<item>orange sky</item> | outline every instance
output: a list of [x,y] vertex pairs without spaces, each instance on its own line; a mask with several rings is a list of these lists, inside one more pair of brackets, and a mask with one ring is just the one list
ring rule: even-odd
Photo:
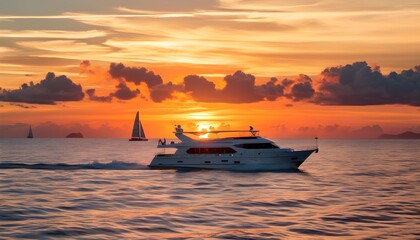
[[[412,68],[417,75],[415,67],[420,64],[420,4],[413,0],[392,1],[388,0],[376,1],[290,0],[286,1],[228,0],[203,0],[191,2],[182,0],[132,1],[74,1],[70,4],[59,4],[52,0],[41,0],[37,3],[19,0],[0,2],[0,88],[8,90],[19,89],[23,83],[39,83],[51,71],[57,76],[66,75],[75,85],[80,84],[85,95],[82,99],[71,101],[54,100],[54,104],[38,104],[31,100],[14,100],[10,93],[0,93],[0,137],[25,134],[28,127],[21,125],[22,131],[9,130],[17,123],[32,124],[40,136],[52,136],[45,132],[49,124],[70,131],[86,131],[88,137],[128,137],[135,114],[138,109],[148,137],[170,136],[174,124],[183,124],[185,129],[196,130],[198,126],[235,129],[253,126],[269,137],[374,137],[384,132],[395,133],[407,130],[420,131],[420,109],[416,97],[420,98],[420,78],[401,72]],[[293,80],[295,84],[308,82],[298,75],[307,74],[315,95],[298,99],[290,86],[282,85],[283,92],[270,101],[265,94],[247,102],[232,103],[226,95],[233,91],[221,91],[228,84],[224,79],[226,75],[234,76],[238,69],[255,77],[255,89],[269,82],[272,77],[278,78],[277,85],[285,78]],[[110,73],[110,63],[122,63],[127,67],[139,69],[143,67],[161,77],[162,81],[158,86],[166,87],[170,80],[176,89],[170,97],[158,103],[150,95],[154,88],[143,81],[138,85],[122,77],[113,77]],[[368,66],[360,67],[350,96],[361,99],[346,100],[346,85],[334,85],[340,89],[328,89],[330,83],[337,84],[345,75],[335,76],[335,70],[321,74],[327,68],[336,67],[342,70],[346,66],[357,69],[356,62],[367,62]],[[189,75],[197,75],[216,85],[215,92],[207,100],[199,97],[189,90],[184,78]],[[123,83],[132,91],[138,90],[142,93],[127,101],[108,94],[115,93],[118,83]],[[96,96],[112,96],[112,102],[100,102],[90,99],[86,93],[86,89],[95,89]],[[79,65],[84,60],[89,61],[89,67]],[[390,74],[393,70],[399,75],[393,79]],[[372,70],[366,75],[362,74],[367,68]],[[333,94],[323,99],[324,93]],[[375,81],[379,73],[382,80]],[[365,86],[358,80],[370,83]],[[408,80],[396,80],[404,77]]]

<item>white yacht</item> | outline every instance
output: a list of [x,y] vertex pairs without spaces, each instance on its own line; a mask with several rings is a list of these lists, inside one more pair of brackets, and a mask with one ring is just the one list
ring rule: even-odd
[[265,171],[288,170],[295,170],[314,152],[318,152],[318,146],[309,149],[301,150],[297,150],[290,148],[284,148],[280,147],[270,140],[256,135],[260,131],[256,131],[250,126],[250,130],[228,131],[208,131],[209,134],[248,132],[248,136],[220,138],[212,139],[194,139],[187,134],[202,135],[204,132],[184,132],[179,124],[175,130],[174,134],[181,142],[177,143],[173,142],[166,144],[166,141],[159,141],[158,148],[176,148],[175,154],[169,154],[161,153],[156,155],[148,167],[158,169],[200,168],[198,169],[220,169],[242,171]]

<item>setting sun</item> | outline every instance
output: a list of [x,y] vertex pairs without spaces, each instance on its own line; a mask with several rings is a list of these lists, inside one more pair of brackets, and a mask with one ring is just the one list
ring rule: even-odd
[[[205,132],[210,131],[211,127],[211,125],[209,124],[205,124],[198,122],[197,125],[197,131],[201,132]],[[199,138],[208,138],[209,134],[210,133],[205,133],[207,134],[199,135]]]

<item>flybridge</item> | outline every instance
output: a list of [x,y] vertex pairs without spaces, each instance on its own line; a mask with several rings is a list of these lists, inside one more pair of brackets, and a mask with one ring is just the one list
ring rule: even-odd
[[185,131],[180,132],[178,131],[172,133],[176,133],[193,134],[202,134],[215,133],[213,134],[222,133],[228,133],[245,132],[249,132],[255,135],[254,133],[258,133],[260,131],[258,130],[219,130],[221,131],[215,130],[217,131],[193,131],[183,132]]
[[225,130],[207,131],[208,130],[202,131],[190,131],[184,132],[181,126],[179,125],[175,128],[175,132],[172,133],[177,134],[187,134],[202,135],[207,134],[230,133],[239,133],[243,132],[250,133],[254,136],[260,131],[258,130],[254,130],[252,126],[249,127],[249,130]]

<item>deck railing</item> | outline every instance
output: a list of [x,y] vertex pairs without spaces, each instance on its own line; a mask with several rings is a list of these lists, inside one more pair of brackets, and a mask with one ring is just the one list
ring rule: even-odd
[[300,151],[311,150],[315,150],[317,153],[319,149],[318,150],[318,146],[298,146],[300,147],[296,147],[291,150],[294,151]]

